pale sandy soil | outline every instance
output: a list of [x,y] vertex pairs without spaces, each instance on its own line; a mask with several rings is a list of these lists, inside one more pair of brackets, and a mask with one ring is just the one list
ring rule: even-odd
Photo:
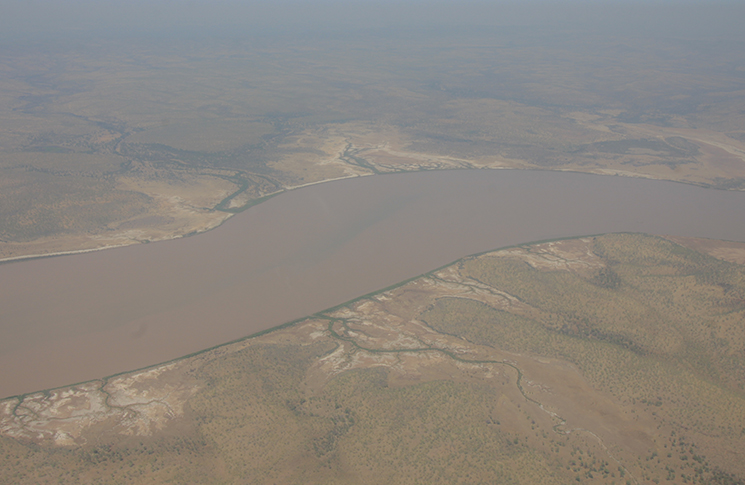
[[34,257],[78,253],[124,246],[128,245],[172,239],[209,230],[218,226],[233,214],[210,209],[235,189],[235,185],[223,179],[208,176],[202,177],[195,176],[179,183],[131,178],[124,178],[120,180],[121,189],[146,193],[153,201],[150,211],[128,220],[120,221],[96,233],[56,235],[27,242],[0,242],[0,261],[9,261]]
[[[526,160],[510,158],[499,153],[475,158],[462,158],[408,148],[415,140],[394,127],[384,125],[373,128],[356,123],[309,129],[289,137],[282,146],[288,152],[268,165],[279,174],[278,185],[262,187],[239,194],[230,201],[228,209],[240,208],[254,199],[277,191],[290,190],[322,182],[377,173],[430,170],[502,168],[523,169],[545,168]],[[222,178],[232,173],[219,170],[181,173],[174,179],[145,164],[137,170],[138,176],[120,177],[118,183],[121,189],[146,194],[152,201],[149,211],[133,219],[120,221],[93,233],[57,235],[24,242],[0,241],[0,261],[41,255],[64,254],[75,251],[101,249],[145,242],[163,240],[206,231],[219,225],[234,214],[213,210],[218,203],[237,189],[235,184]],[[601,154],[590,163],[586,160],[570,161],[552,169],[611,175],[659,179],[715,186],[725,181],[745,179],[745,143],[710,130],[611,122],[603,116],[584,113],[573,113],[567,116],[584,128],[609,135],[614,139],[662,139],[668,137],[682,137],[699,148],[699,154],[690,163],[669,166],[645,151],[605,157]]]

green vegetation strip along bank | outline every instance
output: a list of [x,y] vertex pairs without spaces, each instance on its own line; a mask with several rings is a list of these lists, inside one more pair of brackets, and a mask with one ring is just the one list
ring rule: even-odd
[[[491,252],[549,242],[574,239],[584,237],[592,237],[600,235],[590,235],[586,236],[567,237],[523,243],[485,251],[463,257],[427,272],[363,295],[310,315],[286,322],[280,325],[201,350],[159,363],[117,373],[94,380],[82,381],[74,383],[22,394],[10,396],[1,399],[8,399],[17,398],[21,400],[29,396],[41,393],[49,393],[50,391],[68,388],[99,380],[106,381],[115,377],[144,371],[189,358],[227,346],[247,340],[256,338],[273,332],[291,327],[299,323],[316,318],[326,319],[325,314],[332,312],[357,302],[400,287],[423,277],[432,277],[436,272],[465,260],[483,255]],[[279,194],[273,194],[263,197],[262,201],[272,197]],[[37,259],[45,257],[40,255]]]

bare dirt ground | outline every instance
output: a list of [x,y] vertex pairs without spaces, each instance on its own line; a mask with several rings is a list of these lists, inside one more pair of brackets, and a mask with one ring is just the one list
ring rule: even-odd
[[[602,174],[650,178],[716,186],[723,180],[736,180],[745,177],[745,143],[721,133],[703,129],[667,128],[652,125],[620,123],[597,116],[575,113],[570,118],[584,128],[606,134],[608,140],[640,139],[651,140],[678,137],[696,145],[700,151],[684,164],[665,163],[654,150],[632,149],[626,153],[592,155],[592,160],[584,156],[577,156],[575,161],[569,160],[557,169]],[[490,156],[462,158],[410,150],[405,148],[416,140],[400,135],[390,139],[373,141],[376,137],[370,134],[363,138],[354,135],[347,138],[354,141],[352,147],[358,156],[366,160],[380,172],[419,170],[470,168],[546,168],[528,159],[504,156],[497,153]]]

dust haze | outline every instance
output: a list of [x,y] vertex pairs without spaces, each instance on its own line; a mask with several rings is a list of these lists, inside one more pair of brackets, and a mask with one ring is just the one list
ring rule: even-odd
[[[508,482],[742,483],[745,444],[742,263],[745,161],[745,5],[739,2],[248,1],[1,1],[0,8],[0,383],[0,412],[0,482],[89,481],[240,483],[249,475],[258,482],[346,483],[467,481]],[[532,241],[618,231],[644,232],[537,244]],[[401,411],[409,401],[428,411],[427,421]],[[516,243],[494,257],[458,258]],[[377,290],[428,273],[393,292]],[[389,428],[376,412],[401,418]],[[220,346],[261,330],[268,334]]]

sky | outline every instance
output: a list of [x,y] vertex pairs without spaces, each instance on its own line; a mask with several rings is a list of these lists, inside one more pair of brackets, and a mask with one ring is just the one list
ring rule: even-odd
[[660,33],[664,35],[700,35],[739,36],[745,16],[745,2],[734,1],[714,3],[671,1],[622,2],[607,0],[558,1],[544,0],[509,1],[377,0],[278,0],[274,1],[202,0],[0,0],[0,38],[37,38],[77,36],[206,35],[257,35],[274,32],[352,32],[361,30],[390,29],[403,31],[410,29],[460,28],[473,26],[577,29],[648,33]]

